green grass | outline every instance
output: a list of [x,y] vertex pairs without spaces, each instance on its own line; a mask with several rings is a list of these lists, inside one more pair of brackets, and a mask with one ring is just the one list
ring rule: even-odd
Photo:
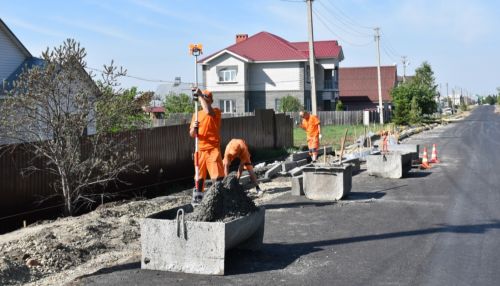
[[[365,130],[365,126],[361,125],[331,125],[329,126],[321,126],[322,139],[320,142],[320,146],[333,146],[334,150],[339,150],[340,148],[341,141],[345,133],[345,130],[348,129],[346,140],[346,146],[354,143],[356,139],[364,134]],[[304,130],[300,128],[296,127],[294,130],[294,146],[299,148],[302,146],[307,146],[306,134]],[[377,124],[378,125],[371,125],[366,128],[367,132],[371,131],[375,133],[381,130],[381,125]],[[391,124],[384,124],[385,129],[391,129]]]

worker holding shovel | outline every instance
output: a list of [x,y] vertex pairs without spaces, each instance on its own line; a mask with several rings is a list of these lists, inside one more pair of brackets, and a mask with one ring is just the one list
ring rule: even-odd
[[224,172],[220,148],[220,137],[221,115],[220,109],[212,107],[213,100],[213,96],[211,92],[207,90],[202,91],[197,88],[193,93],[194,100],[198,100],[202,106],[202,110],[196,111],[198,120],[196,122],[196,114],[194,114],[191,121],[189,133],[192,138],[198,137],[198,152],[195,156],[195,169],[198,165],[198,182],[195,183],[197,187],[193,192],[193,204],[199,204],[203,198],[204,192],[204,182],[208,173],[213,182],[222,180],[224,176]]
[[312,115],[305,111],[300,111],[300,117],[302,118],[302,122],[300,126],[302,128],[306,131],[308,146],[311,157],[313,162],[316,162],[318,155],[319,141],[322,137],[321,133],[320,120],[316,115]]
[[250,176],[251,180],[256,186],[257,195],[261,195],[261,190],[258,184],[256,175],[253,168],[250,158],[250,154],[247,146],[245,141],[241,139],[232,139],[227,145],[225,150],[224,155],[223,163],[225,176],[229,175],[229,169],[232,161],[239,158],[239,164],[237,173],[237,177],[238,181],[241,176],[243,169],[247,170]]

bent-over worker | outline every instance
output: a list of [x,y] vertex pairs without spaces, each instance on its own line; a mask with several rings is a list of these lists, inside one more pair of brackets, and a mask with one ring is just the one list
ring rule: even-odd
[[252,182],[255,184],[256,188],[257,194],[260,194],[261,190],[258,184],[256,175],[253,168],[250,158],[250,154],[247,146],[245,141],[241,139],[232,139],[227,145],[224,154],[223,164],[224,168],[224,172],[226,176],[229,174],[229,169],[231,162],[235,159],[239,159],[240,162],[237,173],[238,180],[241,176],[243,169],[247,170],[250,176]]

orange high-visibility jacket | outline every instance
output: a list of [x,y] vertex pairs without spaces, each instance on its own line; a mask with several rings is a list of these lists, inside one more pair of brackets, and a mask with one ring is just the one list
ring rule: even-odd
[[242,163],[251,163],[250,158],[250,154],[248,150],[248,148],[245,141],[241,139],[232,139],[228,144],[225,149],[224,158],[230,162],[232,162],[235,158],[239,158],[240,159]]
[[[199,126],[198,130],[199,146],[198,146],[200,151],[204,151],[220,147],[220,137],[221,115],[221,111],[217,108],[213,108],[216,115],[211,116],[203,110],[198,111],[198,116]],[[191,121],[190,128],[194,127],[195,118],[194,113]]]
[[314,137],[319,136],[319,129],[320,121],[316,115],[312,115],[312,113],[306,121],[305,117],[302,121],[302,123],[301,127],[305,129],[308,138],[309,137]]

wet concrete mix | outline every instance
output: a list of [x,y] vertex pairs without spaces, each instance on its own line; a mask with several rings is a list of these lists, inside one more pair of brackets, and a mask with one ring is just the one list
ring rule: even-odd
[[227,222],[246,215],[250,214],[258,209],[252,199],[246,193],[242,185],[240,185],[236,177],[236,173],[234,172],[225,177],[222,182],[218,182],[211,186],[210,188],[205,194],[201,204],[195,207],[194,211],[186,215],[186,220],[191,221],[198,221],[211,222],[220,221]]

